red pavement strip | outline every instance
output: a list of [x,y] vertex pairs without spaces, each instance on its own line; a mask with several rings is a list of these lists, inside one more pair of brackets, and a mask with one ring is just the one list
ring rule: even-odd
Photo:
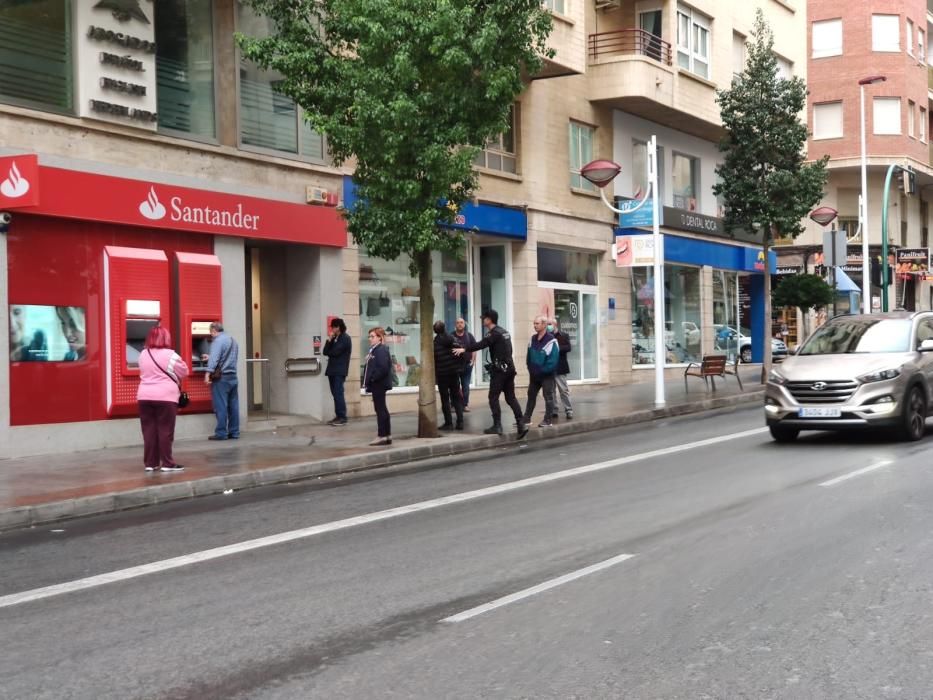
[[[230,459],[232,450],[225,451],[221,443],[213,443],[212,460],[177,474],[141,477],[142,469],[114,472],[114,465],[104,465],[107,473],[96,480],[93,470],[82,469],[80,483],[62,484],[51,467],[46,475],[18,474],[15,469],[3,476],[7,483],[0,491],[0,531],[137,508],[173,501],[322,476],[378,468],[498,447],[515,442],[514,432],[501,436],[454,433],[432,440],[406,439],[396,440],[390,449],[315,446],[315,460],[294,462],[295,449],[259,444],[247,449],[237,448],[238,460]],[[559,423],[549,429],[532,429],[527,439],[532,440],[560,437],[674,416],[764,401],[764,390],[760,389],[714,396],[697,392],[698,401],[677,397],[682,402],[659,409],[649,408],[630,410],[610,417],[584,418]],[[168,481],[167,483],[139,486],[149,481]],[[15,465],[0,463],[0,470],[7,470]],[[42,461],[47,465],[56,458],[48,457]],[[141,448],[120,448],[133,453]],[[226,466],[231,468],[226,473],[216,474]]]

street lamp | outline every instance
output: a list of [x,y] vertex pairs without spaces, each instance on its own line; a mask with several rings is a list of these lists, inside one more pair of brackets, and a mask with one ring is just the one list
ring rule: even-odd
[[863,313],[867,314],[871,313],[870,266],[868,242],[868,202],[866,137],[865,114],[865,86],[887,81],[885,75],[874,75],[863,78],[858,81],[860,88],[860,126],[861,148],[861,197],[859,214],[862,237],[862,267]]
[[[837,263],[836,256],[836,230],[834,225],[830,233],[830,265],[833,293],[833,316],[836,316],[836,267]],[[834,222],[838,215],[838,211],[831,207],[824,206],[816,209],[810,213],[809,218],[820,226],[825,227]],[[825,233],[824,231],[824,259],[825,257]]]
[[656,136],[652,136],[647,145],[647,166],[648,186],[644,197],[638,202],[623,209],[617,208],[607,198],[604,189],[621,171],[621,166],[609,160],[597,160],[587,164],[581,168],[581,176],[598,187],[603,201],[608,208],[618,214],[631,213],[650,203],[652,210],[653,243],[654,253],[653,263],[654,293],[655,405],[662,408],[665,404],[664,370],[666,351],[666,345],[664,339],[666,324],[664,289],[664,257],[663,238],[660,233],[660,204],[657,200],[658,187],[657,142]]

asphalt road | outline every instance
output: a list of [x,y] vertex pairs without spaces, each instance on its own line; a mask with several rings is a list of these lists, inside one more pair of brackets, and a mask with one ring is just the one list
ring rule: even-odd
[[933,434],[922,443],[900,444],[879,436],[811,434],[791,446],[771,443],[759,408],[666,421],[492,452],[463,460],[252,491],[0,535],[0,697],[13,699],[312,698],[933,698],[933,484],[928,463]]

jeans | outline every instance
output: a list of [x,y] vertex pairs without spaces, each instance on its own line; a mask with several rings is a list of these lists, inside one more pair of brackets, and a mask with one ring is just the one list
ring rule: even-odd
[[335,411],[335,415],[337,419],[343,420],[347,420],[347,414],[344,391],[345,376],[328,376],[329,384],[334,403]]
[[515,373],[495,371],[490,375],[489,394],[489,403],[491,410],[494,424],[501,425],[501,410],[499,402],[500,394],[504,393],[507,404],[512,410],[517,424],[522,422],[522,414],[521,407],[515,395]]
[[527,421],[531,421],[535,409],[538,392],[543,389],[545,404],[545,422],[550,421],[555,409],[554,392],[555,394],[555,378],[553,374],[548,376],[538,377],[532,376],[529,383],[525,417]]
[[[557,392],[558,392],[561,402],[566,413],[572,413],[573,408],[570,397],[569,387],[567,379],[567,375],[562,375],[558,374],[555,378]],[[555,413],[557,408],[555,405]]]
[[374,406],[377,418],[377,423],[378,437],[391,437],[391,427],[390,416],[386,400],[387,389],[380,387],[373,387],[371,391]]
[[462,375],[460,375],[460,380],[462,393],[462,397],[464,408],[469,405],[470,386],[473,369],[473,364],[467,364]]
[[140,419],[144,442],[144,466],[154,468],[161,466],[170,467],[175,465],[172,453],[176,416],[178,407],[176,403],[167,401],[155,401],[141,400],[139,404]]
[[211,391],[213,407],[217,420],[215,435],[218,439],[238,438],[240,433],[239,422],[238,385],[236,376],[232,374],[224,374],[219,380],[211,382]]
[[458,427],[463,425],[463,405],[461,397],[461,375],[442,375],[437,378],[437,385],[439,390],[444,421],[446,425],[452,424],[452,418],[451,405],[456,415]]

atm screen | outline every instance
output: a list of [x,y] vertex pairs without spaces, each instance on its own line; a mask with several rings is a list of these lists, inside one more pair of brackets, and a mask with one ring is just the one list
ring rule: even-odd
[[191,352],[190,365],[193,371],[207,371],[207,362],[201,359],[201,355],[208,355],[210,352],[210,337],[200,336],[202,337],[193,337],[191,342],[192,346]]
[[135,369],[138,368],[139,356],[143,352],[147,335],[152,328],[158,325],[159,319],[126,319],[126,367]]

